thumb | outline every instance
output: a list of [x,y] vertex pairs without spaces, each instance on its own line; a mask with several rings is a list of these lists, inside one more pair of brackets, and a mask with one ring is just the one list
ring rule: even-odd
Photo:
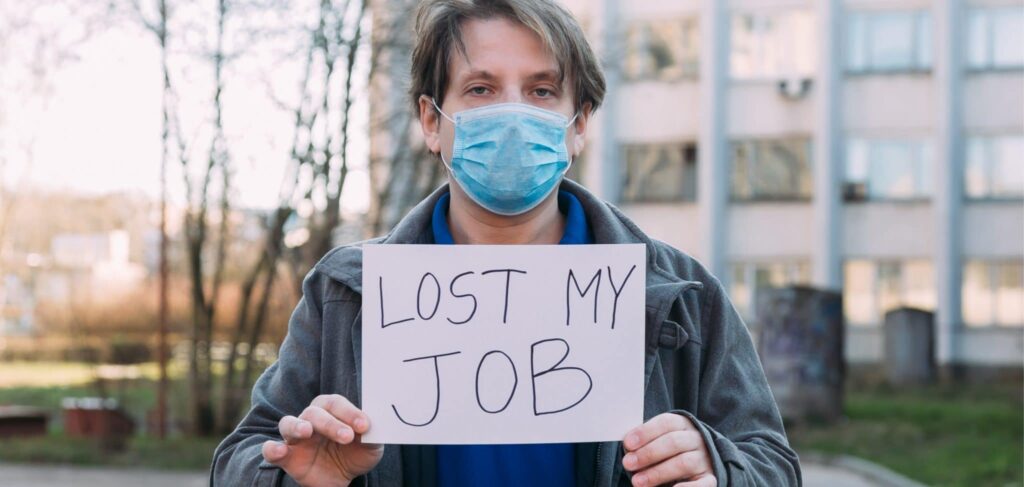
[[289,463],[291,448],[286,444],[281,442],[270,440],[268,440],[262,444],[262,455],[268,462],[284,469],[288,471],[287,464]]

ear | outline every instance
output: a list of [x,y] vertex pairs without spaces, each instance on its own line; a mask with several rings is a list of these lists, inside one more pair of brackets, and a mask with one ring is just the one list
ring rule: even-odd
[[576,130],[576,135],[574,138],[573,156],[578,158],[583,151],[585,144],[585,136],[592,110],[592,103],[586,102],[573,124]]
[[429,151],[433,154],[440,154],[440,115],[432,102],[431,98],[426,95],[421,95],[419,99],[419,119],[425,142]]

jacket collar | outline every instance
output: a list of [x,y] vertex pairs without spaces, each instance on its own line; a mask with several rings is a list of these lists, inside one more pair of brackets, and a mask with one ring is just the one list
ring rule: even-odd
[[[692,338],[699,339],[700,327],[685,312],[681,317],[683,323],[666,322],[674,302],[684,291],[703,289],[704,282],[684,279],[665,269],[659,262],[672,262],[671,256],[658,254],[665,251],[615,207],[602,201],[576,182],[564,178],[559,188],[575,195],[582,205],[597,244],[644,244],[647,252],[645,294],[646,348],[645,378],[650,378],[654,366],[655,352],[663,340],[674,343],[676,349]],[[359,294],[362,294],[362,243],[381,244],[428,244],[433,242],[431,222],[433,209],[440,197],[449,191],[448,185],[444,184],[415,206],[386,236],[356,244],[337,247],[324,256],[315,268]]]
[[[647,255],[646,287],[648,307],[654,306],[660,308],[672,300],[685,288],[702,288],[702,282],[683,279],[665,270],[659,263],[658,246],[615,207],[602,201],[576,182],[564,178],[559,189],[570,192],[580,200],[594,235],[594,244],[645,244]],[[434,207],[441,196],[449,191],[448,185],[444,184],[419,203],[384,237],[367,241],[362,243],[397,244],[427,244],[432,242],[431,218]],[[314,267],[358,293],[362,294],[362,249],[360,243],[338,247],[327,254]]]

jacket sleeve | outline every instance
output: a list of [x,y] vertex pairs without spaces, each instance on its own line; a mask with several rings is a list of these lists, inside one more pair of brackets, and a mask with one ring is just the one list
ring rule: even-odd
[[303,295],[289,320],[287,335],[281,347],[277,361],[264,371],[253,387],[251,398],[251,408],[232,433],[225,438],[215,450],[210,479],[211,486],[292,486],[298,485],[279,468],[265,461],[262,456],[262,444],[268,439],[281,440],[277,424],[284,415],[299,415],[319,393],[321,350],[322,309],[321,296],[323,275],[312,270],[303,280]]
[[717,279],[713,278],[701,310],[703,339],[707,347],[700,377],[697,414],[679,410],[675,411],[688,417],[701,431],[710,454],[719,486],[801,486],[802,482],[798,456],[789,445],[778,409],[746,326]]

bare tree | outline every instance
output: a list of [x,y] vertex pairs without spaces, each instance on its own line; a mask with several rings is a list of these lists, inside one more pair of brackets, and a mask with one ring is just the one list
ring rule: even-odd
[[[336,244],[336,232],[342,224],[341,198],[353,164],[350,140],[364,135],[365,128],[352,123],[357,99],[366,97],[367,80],[382,71],[390,72],[408,56],[408,19],[375,12],[372,32],[368,27],[370,3],[366,0],[314,0],[315,22],[302,28],[302,61],[297,102],[287,103],[270,94],[293,117],[293,132],[287,167],[275,209],[267,214],[258,253],[242,272],[239,298],[232,328],[217,334],[213,328],[223,285],[231,227],[229,223],[232,166],[223,124],[224,68],[237,53],[229,53],[224,44],[226,23],[246,8],[292,13],[305,7],[294,2],[248,0],[215,0],[217,7],[214,47],[202,58],[213,70],[209,140],[187,139],[181,126],[172,63],[163,63],[165,96],[165,157],[178,159],[184,178],[187,207],[184,229],[193,323],[189,339],[190,356],[189,381],[194,432],[201,434],[231,430],[243,411],[257,368],[254,351],[265,333],[275,289],[288,288],[299,295],[303,275]],[[403,213],[437,184],[443,174],[439,163],[427,160],[415,137],[415,122],[402,96],[395,109],[371,119],[371,132],[402,126],[399,134],[387,132],[395,150],[378,153],[368,162],[370,173],[386,175],[374,186],[374,206],[393,214]],[[222,399],[214,409],[211,343],[218,334],[229,340],[226,372],[221,387]],[[160,26],[159,20],[147,23],[166,52],[173,52],[172,31],[183,28],[181,20]],[[256,39],[266,35],[294,35],[283,20],[281,30],[270,34],[260,30],[241,34]],[[372,228],[378,231],[395,219],[375,218]],[[151,0],[169,9],[184,5],[167,0]],[[205,142],[201,157],[194,156],[199,143]],[[187,51],[189,46],[177,45],[178,52]]]
[[[175,91],[169,54],[172,50],[172,32],[176,26],[184,30],[184,21],[171,22],[174,13],[183,3],[170,4],[168,0],[156,0],[155,15],[148,15],[138,0],[133,0],[131,6],[142,24],[156,36],[161,52],[161,66],[163,77],[163,92],[162,169],[166,171],[166,162],[174,155],[180,167],[185,189],[184,241],[190,285],[192,324],[189,335],[190,360],[189,365],[190,416],[193,433],[207,435],[216,429],[212,395],[213,380],[211,351],[217,305],[223,285],[229,229],[231,167],[228,148],[224,133],[223,116],[224,68],[229,57],[225,50],[224,40],[231,4],[228,0],[216,0],[214,46],[202,49],[202,58],[210,64],[213,73],[212,100],[213,113],[209,122],[212,134],[201,159],[193,148],[199,144],[195,137],[186,140],[180,119],[180,100]],[[211,223],[211,213],[217,220]],[[189,46],[179,46],[187,51]]]
[[397,223],[400,218],[441,183],[445,176],[442,163],[429,155],[419,136],[418,116],[411,108],[406,95],[409,88],[407,84],[412,46],[413,18],[407,13],[415,9],[416,0],[373,0],[374,25],[373,30],[373,60],[370,78],[372,98],[375,102],[371,109],[371,140],[370,175],[372,198],[365,232],[370,235],[380,235]]
[[[300,292],[302,274],[334,245],[333,234],[341,223],[341,198],[350,167],[349,143],[354,129],[351,123],[359,52],[364,43],[364,20],[367,6],[363,0],[320,0],[317,12],[317,22],[309,33],[298,106],[288,109],[294,116],[294,129],[288,174],[283,182],[278,208],[269,217],[262,251],[244,279],[236,326],[233,332],[225,380],[220,425],[230,431],[238,417],[255,373],[254,351],[265,329],[268,304],[283,263],[290,272],[290,283]],[[285,226],[291,220],[297,220],[306,236],[305,241],[291,249],[284,246]],[[305,216],[295,212],[298,205],[312,210]],[[240,350],[248,350],[240,361]]]
[[[371,214],[363,230],[377,234],[398,219],[392,215],[403,214],[439,184],[444,175],[442,164],[429,158],[414,134],[418,128],[405,99],[404,89],[381,93],[383,86],[374,80],[381,72],[394,82],[405,77],[397,72],[407,70],[412,26],[406,13],[413,5],[412,0],[401,0],[397,4],[368,0],[320,0],[316,24],[309,29],[298,106],[290,107],[279,101],[293,115],[294,125],[289,170],[283,182],[278,208],[268,219],[262,252],[244,279],[237,322],[232,334],[231,354],[225,380],[221,426],[229,430],[240,414],[255,372],[252,354],[265,329],[266,307],[279,272],[288,277],[295,294],[300,295],[303,275],[336,244],[336,232],[342,224],[341,199],[352,163],[349,145],[351,138],[383,135],[391,149],[372,153],[367,165],[371,175]],[[369,97],[372,101],[369,133],[363,133],[351,123],[356,98]],[[290,231],[305,236],[304,242],[288,247],[282,241]],[[372,11],[372,29],[366,29]],[[241,361],[241,350],[249,351]]]

